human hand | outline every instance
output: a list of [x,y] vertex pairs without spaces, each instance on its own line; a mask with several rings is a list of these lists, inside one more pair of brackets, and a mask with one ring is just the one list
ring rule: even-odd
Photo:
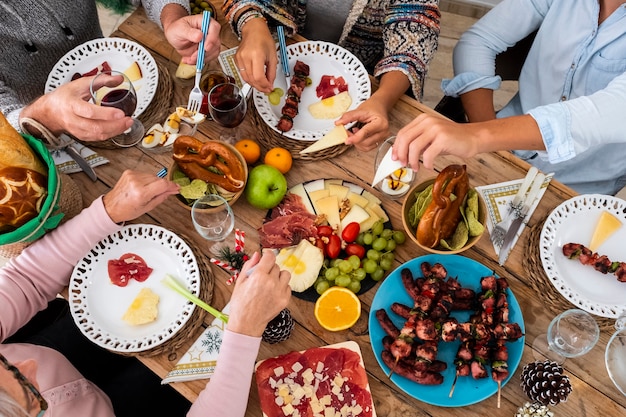
[[[181,55],[183,63],[194,65],[196,64],[198,48],[202,38],[202,14],[188,16],[184,16],[173,21],[167,25],[164,25],[164,33],[167,40],[176,50]],[[205,52],[205,60],[212,60],[217,58],[220,52],[221,43],[220,36],[221,25],[212,17],[210,23],[204,46]]]
[[274,40],[264,19],[258,18],[251,20],[245,24],[242,30],[242,39],[235,55],[235,59],[241,76],[245,82],[249,84],[260,92],[269,93],[273,90],[273,86],[276,75],[278,61],[278,57]]
[[359,150],[365,152],[376,148],[385,140],[390,136],[389,127],[388,114],[386,108],[371,97],[354,110],[344,113],[341,118],[336,121],[335,124],[347,124],[353,122],[360,122],[361,128],[354,128],[346,141],[347,145],[353,144]]
[[113,188],[108,193],[103,196],[103,204],[112,221],[116,223],[132,220],[148,212],[163,202],[168,196],[177,194],[180,190],[178,185],[166,179],[162,179],[152,174],[129,170],[125,170]]
[[[276,262],[276,257],[272,251],[265,251],[262,256],[257,252],[245,263],[237,279],[230,303],[228,329],[234,332],[255,337],[260,337],[268,324],[281,310],[287,306],[291,296],[291,291],[289,285],[290,275],[289,271],[281,271]],[[254,270],[248,277],[248,271],[256,265]]]
[[393,147],[392,158],[415,170],[419,169],[420,157],[424,166],[429,169],[433,169],[435,157],[439,155],[453,155],[465,158],[473,157],[478,151],[478,132],[474,124],[459,124],[439,116],[422,113],[398,132]]
[[122,133],[133,125],[133,118],[125,116],[122,110],[112,107],[101,107],[89,102],[91,98],[90,85],[94,77],[91,77],[83,77],[60,86],[53,91],[40,97],[22,110],[20,114],[21,118],[28,117],[38,121],[56,135],[66,132],[84,141],[100,141],[108,139]]

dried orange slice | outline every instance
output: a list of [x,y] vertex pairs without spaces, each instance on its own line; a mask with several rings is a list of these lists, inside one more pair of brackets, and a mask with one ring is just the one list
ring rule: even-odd
[[354,325],[360,317],[361,311],[361,303],[357,296],[351,291],[345,287],[334,286],[325,291],[317,300],[315,304],[314,314],[320,325],[327,330],[332,331],[338,331],[347,329]]

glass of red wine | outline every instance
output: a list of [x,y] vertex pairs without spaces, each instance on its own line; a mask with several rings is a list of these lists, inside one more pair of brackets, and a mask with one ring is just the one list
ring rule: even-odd
[[[136,109],[137,105],[137,98],[135,90],[132,83],[125,74],[117,71],[103,71],[94,78],[90,86],[91,95],[95,104],[100,106],[113,107],[123,110],[126,116],[132,116]],[[142,140],[145,132],[143,125],[139,120],[134,119],[133,125],[128,130],[116,136],[111,138],[112,142],[121,147],[128,147],[133,146]]]
[[214,86],[210,91],[208,95],[208,101],[209,113],[214,121],[223,127],[231,129],[229,135],[223,134],[219,137],[223,141],[233,143],[237,140],[237,133],[236,129],[244,119],[247,109],[246,97],[235,83],[222,83]]

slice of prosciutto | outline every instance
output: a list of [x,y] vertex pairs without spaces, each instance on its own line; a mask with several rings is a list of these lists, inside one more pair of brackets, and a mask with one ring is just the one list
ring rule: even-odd
[[260,243],[263,248],[270,248],[277,249],[298,244],[301,240],[311,238],[317,238],[316,216],[308,212],[301,199],[301,197],[295,194],[288,193],[280,204],[272,210],[259,230]]
[[108,274],[111,281],[115,286],[126,287],[132,278],[140,282],[144,281],[149,277],[153,270],[153,269],[149,267],[143,258],[133,253],[127,253],[122,255],[119,259],[113,259],[108,261]]

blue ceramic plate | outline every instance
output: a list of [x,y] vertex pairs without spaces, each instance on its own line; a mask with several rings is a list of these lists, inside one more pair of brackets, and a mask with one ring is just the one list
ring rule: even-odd
[[[383,370],[387,375],[391,369],[382,362],[382,339],[386,335],[375,316],[377,310],[384,308],[396,326],[402,329],[405,320],[389,310],[392,303],[397,302],[412,306],[412,299],[405,290],[401,280],[401,269],[406,268],[411,270],[415,278],[421,276],[420,266],[424,261],[432,264],[441,263],[447,270],[449,276],[457,277],[463,287],[480,291],[480,277],[492,275],[493,271],[476,261],[459,255],[438,255],[434,254],[416,258],[401,265],[387,276],[376,293],[372,304],[369,318],[370,340],[376,359]],[[449,397],[450,390],[456,373],[453,363],[460,341],[454,342],[440,342],[438,359],[446,362],[448,367],[442,374],[445,380],[441,385],[435,386],[420,385],[396,374],[391,375],[392,382],[410,396],[430,404],[447,407],[459,407],[477,403],[493,395],[498,389],[497,383],[491,379],[491,372],[488,368],[489,377],[475,381],[471,376],[458,378],[453,395]],[[524,336],[516,341],[507,343],[509,358],[509,377],[503,382],[503,386],[508,382],[520,363],[524,345]],[[521,310],[515,297],[509,288],[508,293],[509,311],[509,321],[518,323],[524,333],[524,324]],[[466,322],[470,314],[470,311],[456,311],[450,314],[461,322]]]

